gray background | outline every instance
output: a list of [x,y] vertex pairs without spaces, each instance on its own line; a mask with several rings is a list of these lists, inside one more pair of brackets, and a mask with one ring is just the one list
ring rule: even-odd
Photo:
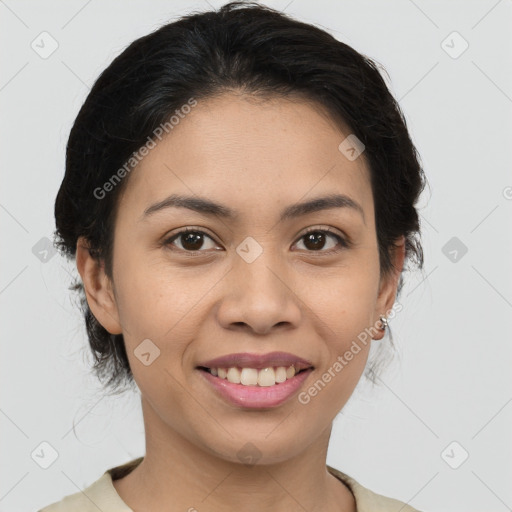
[[[512,247],[512,180],[510,147],[512,140],[512,1],[366,1],[288,0],[266,2],[302,20],[320,25],[345,42],[384,65],[390,76],[389,86],[401,104],[430,183],[420,202],[426,270],[410,274],[400,300],[405,308],[391,323],[398,349],[398,358],[375,390],[362,383],[335,422],[327,463],[349,474],[374,491],[401,499],[424,511],[503,511],[512,509],[512,381],[511,377]],[[139,399],[135,394],[103,399],[101,388],[87,370],[90,361],[82,319],[69,287],[75,266],[45,250],[44,238],[53,237],[53,202],[64,171],[64,148],[71,125],[95,78],[128,43],[181,14],[210,7],[203,1],[24,1],[0,0],[0,31],[2,72],[0,76],[1,182],[0,195],[1,259],[0,266],[2,463],[0,467],[0,511],[34,510],[88,486],[108,469],[145,453]],[[42,442],[49,443],[59,456],[46,470],[40,466],[51,462],[51,449]],[[53,54],[40,56],[52,49],[53,39],[59,45]],[[214,7],[225,3],[209,0]]]

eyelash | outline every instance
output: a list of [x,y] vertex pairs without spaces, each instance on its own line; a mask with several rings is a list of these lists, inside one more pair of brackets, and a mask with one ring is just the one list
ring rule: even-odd
[[[345,239],[337,233],[333,232],[330,228],[326,227],[327,228],[309,228],[306,232],[301,235],[297,241],[298,242],[311,233],[321,233],[330,235],[336,239],[341,247],[337,249],[321,250],[315,251],[311,250],[305,252],[314,253],[323,253],[330,254],[338,252],[351,246],[351,242]],[[215,242],[215,240],[207,233],[199,229],[190,228],[186,228],[176,233],[175,233],[170,237],[163,241],[163,245],[168,246],[172,245],[172,242],[182,236],[191,233],[204,235],[211,239]],[[174,246],[171,250],[176,250],[184,252],[190,255],[197,253],[197,255],[206,251],[202,250],[192,251],[178,248]]]

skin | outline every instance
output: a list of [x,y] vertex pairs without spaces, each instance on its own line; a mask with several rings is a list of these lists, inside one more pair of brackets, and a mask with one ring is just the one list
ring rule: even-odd
[[[393,254],[396,272],[380,277],[372,192],[364,153],[352,162],[337,149],[350,130],[337,124],[317,105],[299,98],[262,100],[232,92],[200,102],[140,163],[131,175],[120,199],[114,234],[113,279],[109,279],[102,264],[91,257],[82,238],[77,243],[77,266],[84,283],[88,303],[95,317],[110,333],[123,334],[132,371],[141,394],[147,448],[144,461],[126,477],[113,482],[118,494],[135,511],[150,510],[251,511],[355,511],[354,497],[345,485],[326,471],[326,455],[333,419],[347,402],[363,372],[371,343],[367,344],[308,404],[300,404],[296,397],[273,409],[247,410],[226,403],[195,368],[200,362],[235,352],[265,353],[285,350],[312,362],[315,368],[300,390],[306,390],[326,372],[365,328],[379,325],[378,316],[392,310],[404,259],[403,238]],[[234,222],[206,216],[185,208],[169,208],[142,219],[144,209],[174,193],[206,197],[240,212]],[[279,222],[279,214],[287,205],[334,193],[346,194],[361,205],[365,216],[350,208],[334,208]],[[303,234],[307,228],[327,228],[353,243],[346,249],[328,233],[323,246],[308,244]],[[235,249],[248,236],[252,236],[264,251],[252,264],[241,258]],[[167,244],[163,241],[187,226],[206,233],[195,252],[182,236]],[[160,350],[160,356],[146,367],[133,352],[148,337]],[[236,453],[249,441],[258,449],[261,457],[252,465],[242,464]],[[383,331],[372,337],[382,339]]]

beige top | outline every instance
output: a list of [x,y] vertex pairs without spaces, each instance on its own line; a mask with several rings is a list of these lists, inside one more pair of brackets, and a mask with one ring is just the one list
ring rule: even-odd
[[[125,464],[107,470],[102,476],[83,491],[66,496],[62,500],[49,505],[37,512],[99,512],[134,512],[126,505],[117,492],[112,482],[127,475],[142,461],[144,457],[140,457]],[[374,493],[343,473],[327,465],[328,472],[346,484],[354,496],[358,512],[420,512],[410,506],[400,501]]]

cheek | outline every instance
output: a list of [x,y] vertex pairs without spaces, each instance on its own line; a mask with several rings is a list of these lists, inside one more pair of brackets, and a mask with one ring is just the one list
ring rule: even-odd
[[[337,277],[332,279],[328,286],[318,287],[315,293],[309,295],[308,303],[313,305],[314,318],[318,321],[316,328],[324,341],[322,364],[315,387],[308,392],[305,398],[336,410],[340,409],[345,404],[363,373],[367,361],[372,338],[364,332],[372,325],[378,287],[378,267],[373,260],[360,265],[354,265],[337,273]],[[316,392],[320,398],[312,400]]]
[[317,286],[311,287],[306,295],[308,303],[318,318],[323,320],[332,331],[328,338],[337,337],[340,343],[346,342],[349,337],[355,336],[371,324],[376,304],[378,291],[378,268],[370,261],[367,265],[353,266],[341,269],[336,276],[328,277],[326,281],[317,282]]
[[[126,247],[119,243],[118,255],[114,261],[114,279],[116,291],[116,300],[121,322],[128,335],[142,335],[146,337],[157,337],[163,328],[162,323],[170,324],[174,315],[179,314],[180,303],[178,293],[170,287],[170,283],[158,262],[148,259],[144,253],[126,245]],[[174,296],[177,300],[172,301]]]
[[372,304],[374,300],[373,287],[369,286],[363,289],[360,282],[358,288],[344,293],[331,294],[328,298],[319,299],[315,303],[315,317],[319,320],[316,329],[323,339],[321,366],[312,385],[306,389],[300,402],[310,407],[311,414],[325,415],[325,410],[330,410],[333,418],[349,399],[363,372],[367,361],[372,339],[364,333],[371,324]]
[[[116,290],[116,300],[128,357],[136,381],[146,382],[156,372],[163,374],[155,380],[159,382],[166,381],[170,378],[165,372],[170,370],[174,373],[182,371],[181,367],[190,341],[194,336],[197,326],[201,321],[201,309],[195,306],[211,287],[212,283],[201,281],[195,286],[186,286],[190,280],[160,261],[152,261],[133,253],[129,259],[125,258],[118,263],[115,276]],[[141,354],[150,352],[149,360],[155,360],[146,367],[140,358]]]
[[307,412],[308,418],[321,418],[321,423],[325,423],[327,414],[331,422],[349,399],[358,383],[366,364],[370,345],[359,344],[359,348],[354,351],[350,350],[350,343],[341,350],[331,356],[326,365],[319,369],[314,380],[298,395],[298,402]]

